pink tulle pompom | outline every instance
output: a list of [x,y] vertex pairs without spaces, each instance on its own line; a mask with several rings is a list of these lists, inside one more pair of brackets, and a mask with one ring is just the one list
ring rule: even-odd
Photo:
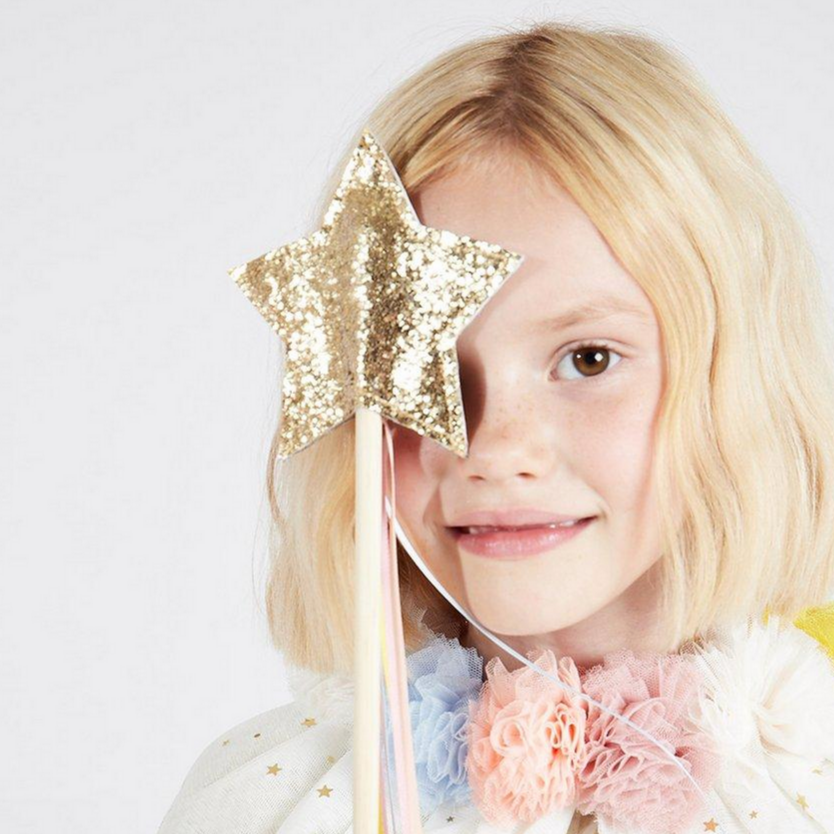
[[582,675],[582,689],[588,695],[661,741],[661,747],[624,722],[586,701],[587,718],[586,759],[579,780],[580,786],[578,807],[581,812],[605,817],[610,823],[652,834],[685,829],[705,803],[705,795],[718,776],[720,761],[712,738],[699,731],[691,719],[696,717],[700,702],[701,676],[691,657],[684,655],[635,655],[631,650],[622,650],[606,656],[603,663],[588,670]]
[[[467,767],[474,800],[485,819],[493,824],[512,825],[515,820],[533,821],[555,809],[575,802],[577,797],[577,775],[586,762],[585,735],[586,712],[582,698],[526,666],[509,673],[499,658],[493,658],[486,666],[486,680],[479,700],[470,705],[469,744]],[[552,650],[545,650],[535,663],[561,681],[579,691],[580,677],[572,658],[564,657],[557,662]]]

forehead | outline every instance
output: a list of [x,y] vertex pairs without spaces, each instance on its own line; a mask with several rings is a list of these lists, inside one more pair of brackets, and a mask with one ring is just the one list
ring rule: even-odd
[[493,243],[523,255],[525,261],[504,283],[470,326],[484,326],[497,316],[506,324],[522,321],[528,326],[567,327],[579,321],[614,316],[632,318],[636,323],[654,321],[653,306],[641,287],[621,264],[593,222],[567,191],[523,161],[509,156],[487,158],[462,166],[420,190],[412,199],[420,220],[426,225]]

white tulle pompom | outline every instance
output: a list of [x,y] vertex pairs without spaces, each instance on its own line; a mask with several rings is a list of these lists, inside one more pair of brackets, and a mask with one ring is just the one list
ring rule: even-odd
[[813,761],[834,760],[834,665],[818,642],[801,629],[776,617],[770,617],[767,623],[742,623],[728,628],[707,646],[696,649],[707,684],[701,724],[727,748],[741,751],[758,742],[765,753],[787,752]]

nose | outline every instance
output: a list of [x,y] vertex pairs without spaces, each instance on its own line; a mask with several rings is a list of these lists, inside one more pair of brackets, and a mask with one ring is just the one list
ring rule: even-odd
[[547,425],[533,406],[526,405],[522,397],[513,395],[512,391],[505,391],[499,396],[489,398],[478,419],[474,415],[470,423],[470,410],[465,406],[469,442],[467,457],[458,460],[464,476],[472,480],[501,481],[518,477],[529,479],[542,476],[551,464],[551,450],[546,437]]

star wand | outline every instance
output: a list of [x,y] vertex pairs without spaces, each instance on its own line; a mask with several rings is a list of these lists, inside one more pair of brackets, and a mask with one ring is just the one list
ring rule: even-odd
[[[349,160],[319,230],[228,271],[285,346],[278,457],[295,454],[355,415],[355,521],[353,829],[356,834],[377,834],[383,818],[380,793],[381,689],[383,647],[399,645],[386,634],[382,617],[383,483],[383,416],[432,439],[462,457],[469,454],[456,351],[456,337],[522,261],[522,256],[493,244],[422,225],[389,157],[366,127]],[[405,659],[400,651],[388,682],[390,703],[405,737],[393,739],[408,772],[397,774],[405,783],[405,831],[420,833],[406,688]],[[392,624],[401,637],[402,621]]]

